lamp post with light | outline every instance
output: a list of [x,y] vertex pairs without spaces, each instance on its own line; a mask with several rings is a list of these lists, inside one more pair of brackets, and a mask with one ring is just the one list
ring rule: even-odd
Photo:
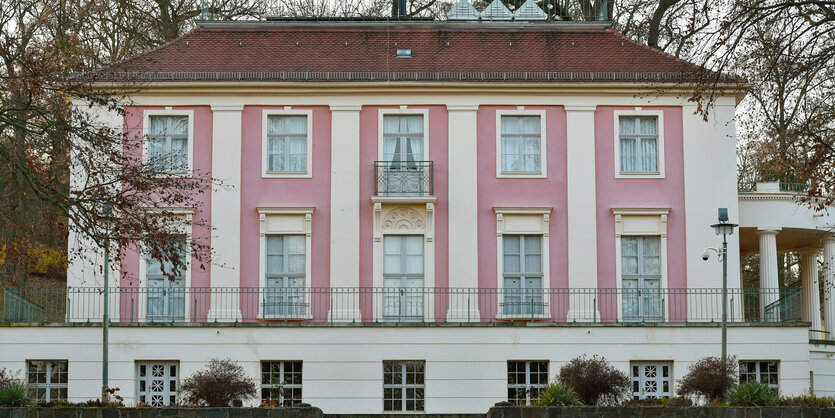
[[108,226],[105,238],[104,253],[104,276],[103,299],[103,326],[102,349],[102,389],[101,396],[103,405],[107,403],[109,399],[108,387],[109,373],[109,354],[108,350],[109,342],[109,248],[110,242],[108,237],[112,211],[112,207],[108,204],[102,205],[102,213]]
[[722,299],[721,348],[722,362],[727,361],[727,261],[727,236],[733,234],[734,228],[738,226],[737,224],[729,223],[728,208],[718,208],[718,223],[711,225],[715,230],[716,235],[723,235],[722,249],[710,248],[706,248],[703,253],[703,259],[707,261],[711,250],[717,253],[718,258],[723,264]]

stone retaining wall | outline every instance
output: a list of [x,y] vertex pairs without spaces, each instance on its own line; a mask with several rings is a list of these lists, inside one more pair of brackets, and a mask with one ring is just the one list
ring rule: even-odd
[[772,407],[768,408],[752,407],[748,408],[744,407],[550,407],[493,407],[488,411],[487,418],[567,418],[571,417],[586,418],[633,418],[656,417],[660,418],[673,417],[766,418],[835,418],[835,408]]
[[0,408],[0,418],[155,418],[159,417],[176,418],[323,418],[321,409],[314,407],[275,408],[94,408],[58,407],[54,408],[42,407],[20,408]]

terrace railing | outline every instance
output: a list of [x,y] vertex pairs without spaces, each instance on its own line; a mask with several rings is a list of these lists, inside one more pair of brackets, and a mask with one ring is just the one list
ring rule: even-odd
[[375,196],[430,196],[434,194],[433,184],[434,166],[433,161],[374,161],[375,177]]
[[[522,321],[545,322],[659,323],[664,322],[720,322],[722,315],[721,288],[661,289],[568,289],[554,288],[522,291],[518,289],[387,287],[323,288],[168,288],[122,287],[109,290],[112,322],[170,323],[175,322],[302,322],[325,323],[348,322],[387,323],[412,322],[432,323],[445,322],[499,322]],[[3,322],[98,322],[102,320],[104,295],[102,287],[80,287],[76,288],[8,288],[3,291]],[[728,321],[733,322],[758,322],[775,323],[799,320],[799,289],[728,289]],[[761,300],[777,301],[759,310]]]

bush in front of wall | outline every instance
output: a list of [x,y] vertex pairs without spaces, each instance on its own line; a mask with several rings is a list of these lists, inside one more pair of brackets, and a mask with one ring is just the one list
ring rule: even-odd
[[25,386],[19,383],[13,383],[0,388],[0,406],[12,407],[16,407],[32,405],[34,403],[31,398]]
[[693,406],[693,402],[691,399],[680,397],[661,397],[663,398],[641,399],[630,399],[622,403],[621,406],[635,407],[650,406],[677,407],[686,407]]
[[180,389],[183,401],[187,404],[198,406],[221,407],[228,407],[236,401],[240,401],[254,397],[258,391],[255,381],[247,376],[242,366],[237,362],[230,359],[211,359],[207,369],[197,371],[182,382]]
[[785,397],[780,399],[779,404],[781,406],[797,407],[816,408],[826,408],[835,407],[835,398],[829,397],[819,397],[812,395],[801,395],[799,396]]
[[719,357],[705,357],[692,364],[688,369],[688,373],[679,381],[678,390],[678,394],[685,397],[696,396],[700,396],[706,399],[711,403],[715,403],[722,400],[727,392],[736,385],[738,378],[738,369],[737,362],[735,357],[729,357],[725,362]]
[[580,397],[574,389],[563,384],[551,384],[541,389],[539,393],[538,398],[531,403],[531,406],[582,406],[583,403]]
[[755,381],[749,381],[734,388],[729,391],[726,397],[727,403],[732,406],[773,406],[778,404],[779,400],[779,396],[777,390],[766,385]]
[[617,369],[602,357],[595,356],[588,358],[584,355],[573,359],[561,367],[557,378],[558,382],[572,388],[580,397],[583,402],[588,405],[607,404],[617,404],[629,390],[629,378],[625,373]]

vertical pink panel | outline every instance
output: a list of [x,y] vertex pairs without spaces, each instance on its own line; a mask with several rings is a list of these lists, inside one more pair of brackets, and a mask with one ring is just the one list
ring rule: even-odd
[[[644,110],[663,110],[665,179],[633,179],[615,178],[614,144],[615,127],[614,110],[633,110],[633,108],[600,106],[595,112],[597,228],[598,250],[598,288],[616,288],[615,243],[615,222],[611,209],[616,207],[653,208],[661,207],[670,209],[667,228],[667,267],[668,289],[687,288],[686,265],[683,157],[682,109],[678,107],[643,107]],[[686,298],[672,296],[668,301],[670,320],[686,320]],[[604,320],[616,320],[618,308],[615,303],[600,304],[601,315]]]

